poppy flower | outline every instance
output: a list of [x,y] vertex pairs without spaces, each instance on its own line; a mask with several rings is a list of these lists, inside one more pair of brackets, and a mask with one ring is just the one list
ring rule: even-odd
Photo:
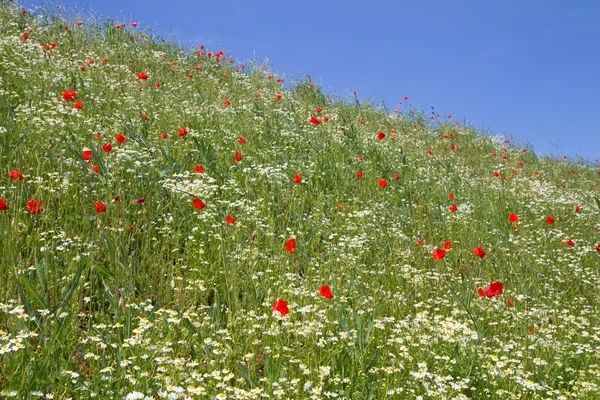
[[507,306],[512,308],[513,306],[514,308],[514,303],[513,299],[509,299],[506,303]]
[[107,208],[104,202],[103,201],[99,201],[94,204],[95,209],[97,213],[101,213],[106,212]]
[[575,206],[575,212],[577,212],[577,213],[581,211],[581,207],[577,206]]
[[29,210],[31,214],[35,215],[41,212],[42,212],[42,200],[38,200],[32,199],[28,201],[26,205]]
[[203,166],[199,165],[195,167],[195,172],[198,173],[204,173],[204,169]]
[[243,144],[247,143],[247,140],[245,138],[241,137],[239,137],[237,141],[239,144]]
[[288,251],[291,254],[293,254],[293,252],[296,248],[296,239],[294,238],[290,239],[286,242],[284,249],[284,250]]
[[287,304],[283,299],[279,298],[275,303],[273,307],[272,306],[272,311],[276,311],[278,312],[283,316],[288,315],[289,311]]
[[310,120],[309,122],[312,124],[317,125],[321,124],[321,122],[318,118],[313,116]]
[[154,85],[155,88],[160,88],[161,86],[161,82],[156,82]]
[[137,74],[137,78],[141,80],[145,80],[149,78],[149,75],[145,72],[141,72]]
[[135,200],[134,200],[132,204],[135,205],[140,205],[144,204],[145,200],[144,198],[139,198]]
[[328,299],[332,299],[334,297],[331,291],[329,286],[325,285],[320,288],[320,295]]
[[296,184],[300,184],[302,181],[302,177],[298,174],[294,177],[293,182]]
[[450,241],[446,241],[443,246],[445,250],[448,250],[452,248],[452,242]]
[[473,253],[474,255],[483,259],[485,257],[486,253],[484,249],[481,246],[474,248]]
[[100,173],[100,169],[98,165],[93,165],[92,168],[93,169],[95,173],[99,174]]
[[83,150],[82,154],[82,158],[89,163],[92,155],[92,150],[88,149],[84,150]]
[[395,173],[394,176],[395,179],[398,180],[400,179],[400,175],[397,173]]
[[566,241],[566,244],[571,247],[574,247],[575,245],[574,241],[570,239]]
[[281,97],[281,94],[277,94],[276,97],[276,99],[277,101],[281,99],[282,95]]
[[513,223],[517,223],[519,221],[519,217],[516,214],[512,213],[509,216],[509,221]]
[[600,243],[598,243],[598,245],[596,247],[596,251],[599,252],[600,252]]
[[453,193],[450,193],[448,196],[449,199],[454,199],[454,197],[455,197]]
[[194,198],[192,201],[192,205],[196,208],[198,209],[202,209],[206,206],[204,202],[203,202],[199,199],[198,198]]
[[549,216],[546,219],[547,224],[551,225],[552,224],[554,223],[555,219],[553,217]]
[[71,90],[67,90],[63,92],[62,93],[62,97],[64,101],[69,101],[77,97],[77,92]]
[[495,177],[499,177],[500,175],[501,174],[497,171],[495,171],[494,174]]
[[230,215],[228,215],[225,219],[225,221],[226,223],[231,225],[235,224],[235,219]]
[[178,134],[179,136],[183,136],[187,134],[188,132],[187,127],[184,127],[178,130]]
[[379,132],[377,136],[377,139],[380,140],[384,139],[386,135],[385,134],[384,132]]
[[231,105],[231,102],[228,100],[224,100],[223,104],[225,108],[226,107],[227,107]]
[[417,239],[416,243],[421,246],[425,244],[425,242],[423,240],[419,239]]
[[241,161],[243,157],[241,153],[237,152],[235,152],[234,157],[234,161],[237,163],[241,162]]
[[4,199],[0,198],[0,211],[8,210],[8,206]]
[[120,144],[124,143],[126,141],[126,137],[120,133],[119,132],[116,136],[116,141]]
[[437,261],[440,260],[445,257],[446,253],[447,252],[443,249],[437,249],[431,254],[433,255],[433,259]]
[[11,180],[18,180],[22,181],[24,179],[23,176],[19,170],[14,170],[9,172],[9,176]]
[[387,180],[383,179],[381,179],[378,181],[378,185],[382,188],[385,188],[387,185]]
[[457,211],[457,206],[456,204],[452,204],[452,206],[448,208],[449,211],[453,213]]
[[73,108],[76,109],[82,109],[83,107],[83,102],[77,102],[73,104]]
[[160,138],[164,140],[167,139],[167,135],[166,132],[162,132],[160,135]]
[[363,177],[363,172],[364,171],[360,170],[356,173],[356,177],[359,179]]
[[318,107],[317,109],[316,107],[316,112],[318,113],[322,113],[320,112],[324,109],[322,107]]
[[111,143],[107,143],[102,146],[103,151],[107,152],[107,153],[111,151],[112,149],[112,145]]
[[493,283],[489,285],[485,291],[481,288],[477,289],[480,296],[485,296],[489,298],[490,298],[501,295],[503,292],[503,283],[501,282],[493,282]]
[[433,153],[431,149],[428,149],[427,152],[429,155],[432,155]]

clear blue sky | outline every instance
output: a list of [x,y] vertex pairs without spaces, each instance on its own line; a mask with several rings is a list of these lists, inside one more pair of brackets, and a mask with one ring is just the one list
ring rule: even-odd
[[166,37],[171,35],[184,44],[204,44],[212,49],[230,51],[237,60],[269,58],[269,62],[278,73],[299,78],[303,72],[323,86],[344,96],[356,91],[361,99],[384,100],[392,110],[405,95],[416,106],[427,111],[432,104],[442,114],[452,113],[457,119],[488,128],[492,133],[509,135],[531,144],[542,154],[584,156],[593,160],[600,158],[600,128],[597,116],[600,110],[600,1],[592,0],[569,1],[565,0],[441,1],[375,1],[305,0],[300,2],[272,1],[95,0],[77,1],[66,0],[57,2],[72,11],[75,5],[121,22],[137,21],[142,28],[151,28]]

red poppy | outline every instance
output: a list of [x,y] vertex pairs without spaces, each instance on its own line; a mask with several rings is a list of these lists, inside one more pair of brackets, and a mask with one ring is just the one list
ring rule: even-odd
[[135,205],[140,205],[144,204],[145,200],[144,198],[139,198],[135,200],[134,200],[132,204]]
[[455,197],[453,193],[450,193],[448,196],[449,199],[454,199],[454,197]]
[[73,104],[73,108],[76,109],[82,109],[83,107],[83,102],[77,102]]
[[103,151],[107,152],[107,153],[111,151],[112,149],[112,145],[111,143],[107,143],[102,146]]
[[24,179],[23,176],[19,170],[14,170],[9,172],[9,176],[11,180],[22,180]]
[[223,104],[225,108],[226,107],[227,107],[231,105],[231,102],[228,100],[224,100]]
[[92,150],[88,150],[90,149],[86,150],[83,150],[82,154],[82,158],[89,163],[91,159],[92,154]]
[[303,179],[302,178],[298,173],[294,178],[293,181],[295,184],[299,184],[301,183]]
[[165,139],[167,139],[167,135],[166,132],[162,132],[160,135],[160,138]]
[[100,169],[98,165],[93,165],[92,168],[93,169],[95,173],[99,174],[100,173]]
[[77,97],[77,92],[71,90],[67,90],[63,92],[62,93],[62,97],[64,101],[69,101]]
[[516,214],[512,213],[509,216],[509,221],[513,223],[517,223],[519,221],[519,217]]
[[287,304],[283,299],[279,298],[275,303],[273,307],[272,306],[272,311],[276,311],[278,312],[283,316],[288,315],[289,311]]
[[187,76],[190,80],[193,76],[190,72]]
[[599,252],[600,252],[600,243],[598,243],[598,245],[596,247],[596,251]]
[[293,254],[293,252],[296,248],[296,239],[294,238],[290,239],[286,242],[284,249],[284,250],[288,251],[291,254]]
[[204,169],[203,166],[199,165],[195,167],[195,172],[198,173],[204,173]]
[[178,134],[179,136],[183,136],[187,134],[188,132],[187,127],[184,127],[178,130]]
[[35,215],[41,212],[42,212],[42,200],[38,200],[32,199],[28,201],[26,205],[29,210],[30,210],[31,214]]
[[551,225],[552,224],[554,223],[555,219],[553,217],[549,216],[546,219],[547,224]]
[[141,80],[145,80],[149,78],[149,75],[145,72],[140,72],[139,74],[138,72],[137,78]]
[[322,107],[318,107],[317,109],[316,107],[316,112],[318,113],[322,113],[320,112],[324,109]]
[[512,308],[513,306],[514,308],[514,303],[513,299],[509,299],[506,303],[507,306]]
[[276,96],[276,100],[280,100],[282,96],[280,95],[282,94],[277,94]]
[[161,86],[161,82],[156,82],[154,85],[155,88],[160,88]]
[[443,249],[436,249],[433,253],[433,259],[437,261],[438,260],[440,260],[445,257],[446,253],[447,252]]
[[425,244],[425,242],[423,240],[419,239],[418,238],[416,242],[418,245],[422,245],[421,246]]
[[309,122],[312,124],[317,125],[321,124],[321,122],[318,118],[313,116],[310,120]]
[[450,241],[446,241],[443,246],[445,250],[448,250],[452,248],[452,242]]
[[483,259],[485,257],[486,253],[484,249],[481,246],[474,248],[473,253],[474,255]]
[[198,198],[194,198],[192,201],[192,205],[196,208],[198,209],[202,209],[206,206],[204,202],[203,202],[199,199]]
[[380,179],[378,182],[378,184],[380,187],[385,188],[387,185],[387,180],[383,179]]
[[379,140],[382,140],[386,136],[384,132],[379,132],[377,136],[378,141]]
[[581,211],[581,207],[577,206],[575,206],[575,210],[576,212],[580,212]]
[[359,179],[363,177],[363,172],[364,171],[360,170],[356,173],[356,177]]
[[226,223],[231,225],[235,224],[235,219],[230,215],[228,215],[225,219],[225,221]]
[[243,144],[247,143],[247,140],[245,138],[241,137],[239,137],[237,141],[239,144]]
[[495,171],[494,174],[495,177],[499,177],[500,175],[501,174],[497,171]]
[[575,245],[574,241],[570,239],[566,241],[566,244],[571,247],[574,247]]
[[0,198],[0,211],[8,210],[8,206],[4,199]]
[[119,132],[116,136],[116,141],[120,144],[124,143],[126,141],[126,137],[120,133]]
[[429,155],[432,155],[433,153],[431,149],[428,149],[427,152]]
[[241,162],[241,161],[243,157],[241,153],[237,152],[235,152],[234,157],[234,161],[237,163]]
[[332,299],[334,297],[331,291],[329,286],[325,285],[320,288],[320,295],[328,299]]
[[456,204],[452,204],[452,206],[448,208],[449,211],[453,213],[457,211],[457,206]]
[[95,209],[97,213],[101,213],[106,212],[107,208],[104,202],[103,201],[99,201],[94,204]]
[[493,283],[489,285],[485,291],[481,288],[477,289],[480,296],[485,296],[489,298],[490,298],[501,295],[503,292],[503,283],[501,282],[493,282]]
[[364,126],[365,122],[365,121],[361,119],[360,122],[360,124],[363,124]]

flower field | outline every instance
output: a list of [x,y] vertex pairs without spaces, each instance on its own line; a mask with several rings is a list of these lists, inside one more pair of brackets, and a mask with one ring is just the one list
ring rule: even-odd
[[182,49],[138,27],[135,22],[68,17],[59,10],[25,10],[12,1],[0,4],[0,309],[0,397],[24,399],[542,399],[599,399],[600,391],[600,166],[594,162],[537,155],[530,147],[456,122],[453,116],[419,111],[403,93],[397,110],[330,97],[308,79],[294,83],[257,62],[241,62],[219,49]]

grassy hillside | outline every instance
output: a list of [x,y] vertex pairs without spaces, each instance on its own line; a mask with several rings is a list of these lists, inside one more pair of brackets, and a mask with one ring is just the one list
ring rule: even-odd
[[600,200],[600,171],[591,164],[539,157],[530,149],[484,135],[445,116],[428,115],[405,106],[396,114],[363,103],[332,100],[310,81],[288,82],[259,66],[243,65],[218,49],[183,50],[120,21],[80,20],[23,11],[14,3],[0,3],[0,317],[0,397],[49,398],[388,399],[535,399],[600,399]]

